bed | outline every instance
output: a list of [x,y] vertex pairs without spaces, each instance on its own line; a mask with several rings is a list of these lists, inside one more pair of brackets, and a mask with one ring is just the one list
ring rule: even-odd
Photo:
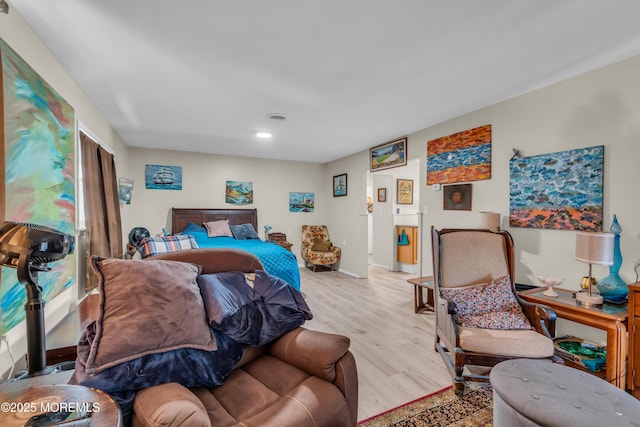
[[207,232],[203,225],[204,223],[228,219],[230,226],[246,224],[251,224],[256,231],[258,231],[257,218],[257,209],[214,209],[192,208],[172,208],[172,217],[171,228],[172,234],[188,234],[193,236],[200,248],[233,248],[247,251],[257,256],[260,260],[268,273],[284,280],[296,289],[300,291],[300,275],[296,256],[291,252],[276,244],[268,243],[258,239],[238,240],[232,237],[208,237]]

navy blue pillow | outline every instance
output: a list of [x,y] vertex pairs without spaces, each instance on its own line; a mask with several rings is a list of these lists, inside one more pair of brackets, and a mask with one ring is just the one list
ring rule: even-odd
[[260,239],[252,224],[246,223],[248,224],[234,225],[230,226],[231,231],[235,239],[239,240],[256,239]]
[[301,325],[307,320],[312,319],[312,314],[301,293],[282,280],[263,271],[257,270],[251,287],[248,283],[243,272],[225,272],[199,275],[198,284],[202,294],[206,312],[211,328],[224,334],[238,343],[256,346],[264,345]]

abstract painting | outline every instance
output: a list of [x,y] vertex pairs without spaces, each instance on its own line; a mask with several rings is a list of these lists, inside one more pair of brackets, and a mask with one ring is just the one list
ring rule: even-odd
[[134,179],[123,178],[119,178],[119,201],[121,205],[127,205],[131,204],[133,189],[134,183]]
[[242,205],[253,204],[253,182],[230,181],[226,181],[225,202],[231,204]]
[[591,231],[601,231],[603,222],[603,188],[604,146],[590,147],[522,158],[515,158],[510,161],[510,226],[515,227]]
[[491,124],[479,127],[436,139],[427,142],[427,185],[486,180],[491,178]]
[[315,197],[314,193],[298,192],[289,192],[289,212],[314,212],[314,201]]
[[147,164],[145,168],[145,189],[152,189],[177,190],[182,190],[182,167],[178,166]]
[[[0,40],[1,71],[0,76],[0,113],[0,148],[4,154],[4,160],[2,178],[5,191],[5,207],[4,218],[11,221],[31,223],[52,227],[67,234],[75,235],[76,212],[75,207],[75,120],[73,108],[16,53],[4,41]],[[2,333],[6,332],[25,318],[24,304],[27,300],[25,286],[18,282],[15,269],[3,268],[0,289],[2,316]],[[76,254],[70,254],[60,261],[50,264],[52,271],[38,274],[38,283],[43,289],[43,298],[46,303],[74,284],[76,269]]]

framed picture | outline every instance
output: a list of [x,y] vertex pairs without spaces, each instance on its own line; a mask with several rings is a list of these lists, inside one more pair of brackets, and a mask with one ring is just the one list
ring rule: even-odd
[[370,149],[370,171],[372,172],[407,165],[407,137],[400,139],[377,146]]
[[347,196],[347,173],[333,176],[333,197]]
[[443,210],[458,210],[471,211],[472,201],[472,184],[457,184],[455,185],[447,185],[443,187]]
[[225,203],[240,205],[253,204],[253,182],[231,181],[226,181],[225,199]]
[[407,179],[397,179],[397,204],[413,204],[413,180]]
[[315,198],[315,193],[297,192],[289,192],[289,212],[314,212]]
[[177,190],[182,190],[182,167],[180,166],[159,165],[151,164],[146,164],[145,169],[145,189],[152,189]]
[[378,188],[377,191],[377,201],[380,202],[386,202],[387,198],[387,189],[385,188]]

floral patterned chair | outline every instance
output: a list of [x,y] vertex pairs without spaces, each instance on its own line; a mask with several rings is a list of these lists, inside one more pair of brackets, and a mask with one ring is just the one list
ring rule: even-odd
[[302,236],[301,255],[305,262],[305,267],[312,266],[315,273],[317,266],[330,266],[333,271],[334,265],[339,261],[341,254],[341,248],[334,246],[330,241],[327,227],[323,225],[302,225]]

